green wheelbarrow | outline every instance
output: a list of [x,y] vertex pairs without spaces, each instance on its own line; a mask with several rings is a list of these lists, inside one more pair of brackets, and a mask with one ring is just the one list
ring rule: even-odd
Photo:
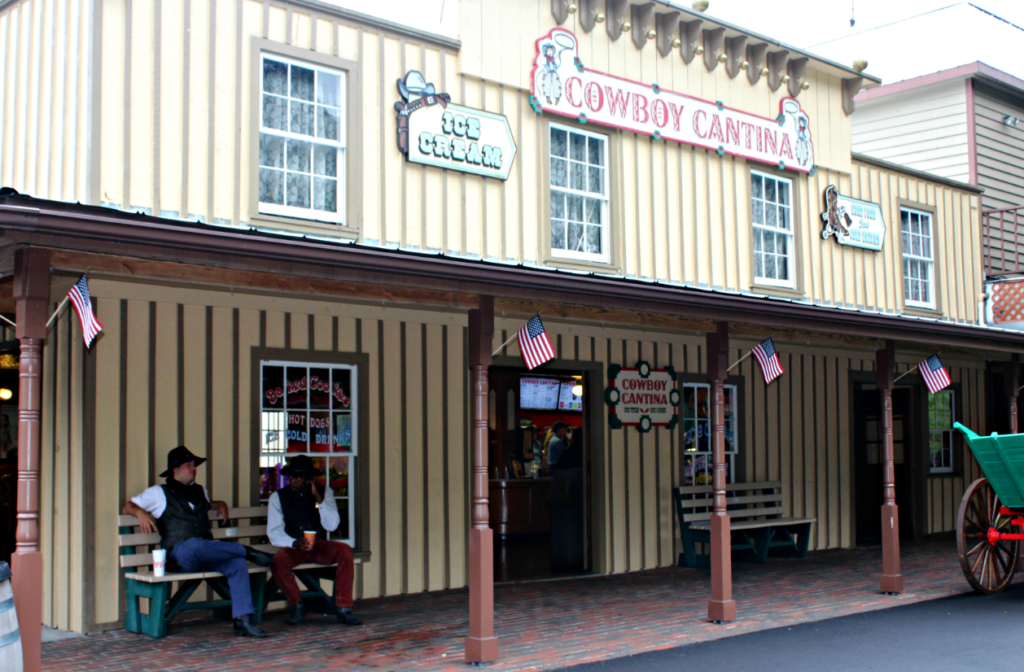
[[[1020,540],[1024,540],[1024,434],[1015,434],[980,436],[956,421],[953,427],[961,432],[985,476],[972,482],[964,494],[957,517],[957,540],[960,563],[966,579],[976,592],[987,594],[999,592],[1009,586],[1017,567]],[[1016,532],[1013,526],[1019,526],[1022,531]]]

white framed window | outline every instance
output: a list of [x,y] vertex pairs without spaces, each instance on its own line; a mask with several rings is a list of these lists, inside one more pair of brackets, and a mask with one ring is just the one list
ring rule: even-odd
[[341,520],[339,527],[329,538],[344,542],[355,548],[355,490],[358,455],[357,366],[265,360],[261,362],[260,499],[265,503],[272,493],[286,485],[289,479],[280,473],[288,458],[301,454],[309,455],[322,474],[316,481],[331,488],[336,499]]
[[901,232],[904,286],[904,300],[906,305],[929,308],[934,308],[935,304],[933,284],[934,257],[932,239],[932,216],[928,213],[901,207]]
[[[681,401],[679,409],[681,423],[683,454],[683,486],[712,484],[713,479],[710,397],[711,393],[710,383],[681,383]],[[725,407],[725,454],[727,465],[727,481],[733,484],[735,475],[735,461],[738,451],[737,428],[737,391],[735,385],[724,385]]]
[[261,86],[259,125],[259,143],[258,204],[260,213],[343,224],[346,204],[346,72],[273,54],[260,54]]
[[929,448],[929,461],[930,473],[953,473],[953,447],[954,433],[953,424],[956,420],[955,413],[955,391],[947,389],[928,396]]
[[608,140],[605,136],[551,123],[550,128],[550,155],[551,251],[553,256],[606,263],[609,259]]
[[751,172],[751,201],[754,259],[754,276],[757,283],[795,288],[795,266],[793,233],[792,180],[757,172]]

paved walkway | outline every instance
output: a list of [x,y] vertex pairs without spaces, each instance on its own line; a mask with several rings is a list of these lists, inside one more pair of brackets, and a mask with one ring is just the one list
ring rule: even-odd
[[[500,586],[496,588],[496,629],[500,639],[500,660],[491,670],[542,670],[657,650],[739,634],[934,599],[970,590],[960,571],[953,536],[902,544],[906,592],[892,597],[878,594],[881,548],[813,552],[807,560],[772,559],[767,565],[734,564],[734,595],[738,603],[738,621],[718,626],[706,622],[706,601],[710,592],[710,574],[701,570],[671,568],[604,577]],[[190,671],[277,670],[330,672],[360,670],[463,670],[463,639],[466,635],[467,599],[465,590],[359,601],[355,608],[366,624],[356,629],[336,625],[325,616],[311,615],[302,627],[286,626],[283,613],[269,614],[263,625],[272,636],[260,642],[232,637],[230,623],[207,621],[171,624],[169,637],[159,640],[119,631],[43,646],[44,669],[59,672],[86,670],[161,670]]]

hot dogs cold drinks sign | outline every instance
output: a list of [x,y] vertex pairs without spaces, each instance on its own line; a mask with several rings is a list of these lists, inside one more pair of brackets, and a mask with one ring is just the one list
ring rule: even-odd
[[815,163],[808,118],[795,98],[783,98],[778,119],[761,117],[727,107],[722,102],[710,102],[662,89],[655,83],[645,84],[590,70],[579,59],[577,38],[572,32],[557,28],[536,41],[531,103],[537,109],[595,124],[628,130],[661,139],[707,148],[715,151],[809,173]]

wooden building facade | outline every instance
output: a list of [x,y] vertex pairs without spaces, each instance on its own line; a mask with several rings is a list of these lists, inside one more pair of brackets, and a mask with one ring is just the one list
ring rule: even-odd
[[[5,283],[22,319],[56,305],[81,273],[86,273],[104,333],[86,350],[74,315],[64,314],[42,338],[38,551],[27,535],[22,548],[41,557],[42,623],[80,633],[120,627],[124,613],[115,516],[125,498],[153,483],[168,450],[182,443],[208,458],[198,479],[231,506],[257,505],[261,496],[260,367],[266,360],[351,366],[360,378],[358,449],[351,472],[357,598],[464,587],[471,581],[474,472],[474,341],[498,348],[539,310],[557,352],[552,368],[586,372],[592,493],[588,523],[591,572],[616,573],[673,565],[681,550],[671,493],[684,479],[684,428],[612,429],[601,397],[608,365],[673,367],[682,384],[708,380],[708,338],[728,322],[730,363],[772,333],[786,374],[768,386],[750,358],[724,380],[736,390],[734,480],[782,482],[787,516],[815,517],[811,548],[852,548],[858,541],[858,505],[883,485],[857,480],[858,400],[877,386],[879,351],[895,352],[894,371],[905,372],[940,348],[953,381],[955,417],[980,433],[988,430],[984,385],[989,360],[1009,360],[1024,338],[982,327],[981,189],[850,152],[852,95],[877,80],[674,5],[589,0],[572,13],[558,0],[446,2],[457,15],[458,39],[368,17],[313,0],[85,0],[0,2],[0,82],[15,94],[0,104],[0,183],[26,194],[0,199],[0,224],[8,254],[2,277],[26,277],[30,250],[45,255],[49,285]],[[534,79],[539,43],[559,28],[575,36],[579,73],[596,71],[774,123],[795,100],[813,144],[813,166],[779,154],[779,164],[748,157],[740,135],[710,148],[544,110]],[[411,162],[396,147],[396,85],[415,70],[455,105],[506,117],[516,147],[507,180]],[[274,162],[267,98],[287,98],[265,74],[280,64],[344,82],[308,106],[340,123],[322,135],[339,162],[310,175],[325,186],[304,218],[274,202]],[[926,390],[916,375],[900,381],[906,400],[900,525],[913,537],[952,529],[960,494],[979,472],[957,440],[935,470]],[[601,150],[599,244],[576,255],[559,239],[558,142],[580,137]],[[876,205],[885,227],[872,250],[822,236],[823,196],[831,185],[841,196]],[[768,188],[783,220],[775,253],[760,237]],[[521,367],[515,340],[494,357],[495,367]],[[494,334],[478,330],[472,317],[493,301]],[[766,254],[783,259],[769,273]]]

